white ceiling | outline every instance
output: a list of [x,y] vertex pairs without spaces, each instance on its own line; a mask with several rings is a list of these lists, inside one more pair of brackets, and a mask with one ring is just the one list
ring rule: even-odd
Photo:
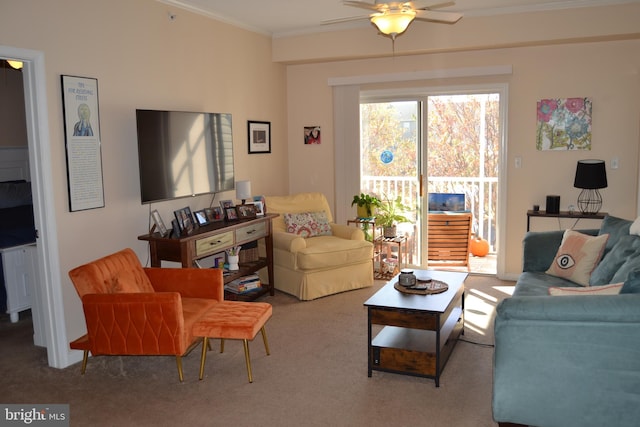
[[[324,21],[348,17],[367,16],[367,10],[343,5],[341,0],[157,0],[168,5],[198,13],[253,31],[277,37],[313,32],[337,30],[349,27],[370,25],[366,19],[355,23],[326,25],[320,25]],[[462,12],[466,16],[489,15],[607,5],[636,2],[640,0],[457,0],[455,5],[440,10]],[[414,2],[421,7],[445,2],[445,0],[422,0]],[[167,11],[179,20],[179,10],[173,8]],[[445,24],[426,23],[426,25],[447,25]],[[360,0],[373,3],[375,0]]]

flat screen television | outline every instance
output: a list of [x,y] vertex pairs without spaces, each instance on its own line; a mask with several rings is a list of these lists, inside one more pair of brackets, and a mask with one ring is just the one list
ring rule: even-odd
[[167,111],[137,109],[136,113],[141,199],[142,204],[210,193],[215,193],[234,189],[234,170],[232,124],[232,114],[218,113]]

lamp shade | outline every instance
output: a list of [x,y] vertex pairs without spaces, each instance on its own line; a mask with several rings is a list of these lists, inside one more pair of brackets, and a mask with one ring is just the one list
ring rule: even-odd
[[245,199],[249,199],[252,197],[251,192],[251,183],[248,179],[243,181],[236,181],[235,185],[236,187],[236,198],[242,200],[244,204]]
[[587,160],[581,160],[577,162],[576,172],[574,182],[574,187],[584,189],[595,189],[606,188],[608,184],[606,175],[605,162],[602,160],[589,159]]

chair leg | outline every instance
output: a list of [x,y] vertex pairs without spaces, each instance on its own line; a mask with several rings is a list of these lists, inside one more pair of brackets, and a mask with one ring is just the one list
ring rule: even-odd
[[207,351],[209,347],[209,341],[208,337],[204,337],[203,339],[202,350],[200,368],[199,376],[199,380],[203,380],[205,361],[206,363],[206,357]]
[[264,326],[261,328],[261,332],[265,348],[267,356],[268,355],[270,355],[270,352],[268,343],[266,333]]
[[224,338],[221,338],[220,347],[220,353],[223,353],[224,351],[224,346],[225,342]]
[[247,370],[249,382],[251,383],[253,382],[251,365],[250,358],[250,354],[249,350],[248,341],[247,339],[243,339],[243,343],[245,355],[245,359]]
[[180,382],[183,382],[183,376],[182,357],[180,356],[176,356],[176,361],[178,370],[179,378]]
[[83,359],[81,369],[81,375],[84,375],[86,371],[86,369],[88,358],[88,350],[84,350]]

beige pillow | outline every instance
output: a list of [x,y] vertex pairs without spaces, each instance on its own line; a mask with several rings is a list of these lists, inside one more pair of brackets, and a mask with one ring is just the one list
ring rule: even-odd
[[616,295],[620,293],[620,291],[624,284],[623,282],[618,283],[600,286],[586,287],[579,288],[573,287],[550,287],[548,290],[549,295],[555,296],[578,295]]
[[592,272],[600,260],[602,256],[609,235],[605,234],[598,236],[592,236],[571,230],[566,230],[563,237],[562,242],[550,267],[546,273],[554,276],[564,278],[582,286],[589,286],[589,280]]

